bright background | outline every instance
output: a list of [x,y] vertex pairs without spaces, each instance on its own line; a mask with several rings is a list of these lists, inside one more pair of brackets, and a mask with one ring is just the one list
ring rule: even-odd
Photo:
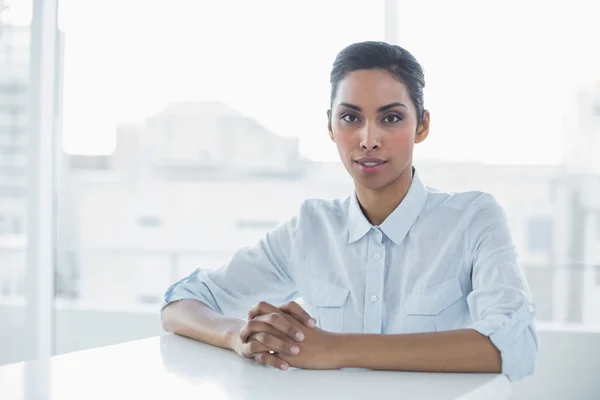
[[[56,64],[50,76],[57,85],[52,96],[36,98],[37,83],[30,79],[37,49],[31,46],[32,0],[5,0],[6,9],[0,13],[0,322],[0,364],[33,358],[28,334],[40,320],[28,318],[25,303],[45,316],[41,287],[52,288],[51,323],[38,334],[47,336],[51,352],[60,353],[159,334],[158,311],[165,288],[198,266],[217,267],[227,260],[233,250],[258,240],[264,232],[295,213],[306,197],[345,197],[353,188],[326,133],[326,112],[329,101],[329,71],[336,53],[349,43],[365,40],[388,40],[411,51],[425,68],[426,80],[425,104],[432,114],[432,135],[416,149],[416,166],[428,185],[451,191],[479,189],[493,193],[506,209],[523,266],[538,306],[538,319],[548,332],[595,331],[600,323],[600,124],[600,31],[598,2],[580,0],[483,2],[472,0],[355,0],[293,3],[271,0],[240,1],[68,0],[59,1]],[[40,128],[58,141],[56,152],[45,146],[41,152],[55,157],[55,168],[42,169],[42,184],[31,178],[45,161],[34,157],[36,107],[41,100],[55,110],[54,124]],[[575,373],[558,379],[546,369],[545,388],[553,382],[576,382]],[[544,357],[548,364],[571,365],[557,351]],[[35,259],[42,247],[53,257]],[[38,228],[49,234],[40,243]],[[584,359],[573,363],[591,368]],[[48,181],[50,190],[37,190]],[[555,349],[567,348],[560,339]],[[37,213],[45,203],[50,211]]]

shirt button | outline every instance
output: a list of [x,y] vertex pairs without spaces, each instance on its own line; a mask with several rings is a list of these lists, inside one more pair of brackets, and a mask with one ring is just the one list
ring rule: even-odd
[[528,311],[532,313],[534,312],[534,307],[533,305],[529,305],[528,307]]
[[378,253],[374,253],[373,257],[377,260],[380,259],[380,254]]
[[376,302],[378,299],[379,298],[375,295],[373,295],[372,297],[371,295],[371,300],[372,302]]

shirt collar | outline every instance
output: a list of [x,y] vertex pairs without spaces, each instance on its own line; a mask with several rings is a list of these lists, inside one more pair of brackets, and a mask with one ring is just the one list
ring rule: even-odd
[[[421,212],[425,204],[427,196],[427,190],[413,167],[413,177],[411,185],[406,195],[402,201],[380,226],[382,232],[397,245],[401,243]],[[348,242],[351,243],[358,241],[374,227],[366,218],[361,209],[355,192],[350,198],[348,218]]]

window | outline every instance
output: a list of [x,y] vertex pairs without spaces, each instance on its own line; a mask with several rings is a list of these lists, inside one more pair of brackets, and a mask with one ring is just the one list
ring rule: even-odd
[[30,65],[29,43],[32,0],[0,0],[0,10],[3,4],[9,7],[0,11],[0,318],[1,322],[0,337],[0,365],[21,361],[26,358],[32,358],[25,337],[34,337],[25,333],[37,330],[28,323],[29,319],[21,320],[11,317],[15,312],[21,315],[25,315],[23,295],[27,286],[34,279],[25,279],[28,248],[27,227],[19,224],[19,218],[26,219],[28,212],[28,199],[29,183],[28,178],[30,163],[27,156],[30,132],[27,128],[28,122],[28,97]]
[[6,202],[10,198],[12,198],[14,202],[20,201],[25,197],[26,193],[26,187],[19,185],[0,185],[0,198],[4,198]]
[[157,217],[139,217],[137,221],[137,225],[141,227],[145,227],[154,228],[158,227],[162,224],[161,223],[160,219]]
[[24,227],[22,221],[18,216],[14,216],[12,219],[12,232],[16,235],[20,235],[24,233]]
[[109,156],[91,156],[69,155],[69,161],[71,170],[105,170],[109,169]]
[[17,216],[4,215],[0,214],[0,236],[5,235],[22,235],[24,232],[22,224],[21,219]]
[[547,254],[552,250],[553,234],[552,230],[553,222],[550,217],[532,217],[527,223],[527,247],[530,252],[535,253]]
[[8,226],[8,221],[6,217],[2,215],[0,215],[0,236],[8,234],[9,231]]
[[594,97],[592,106],[593,108],[593,113],[595,116],[600,117],[600,93]]

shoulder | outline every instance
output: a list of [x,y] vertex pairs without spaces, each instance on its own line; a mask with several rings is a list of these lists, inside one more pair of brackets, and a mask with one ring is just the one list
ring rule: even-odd
[[280,234],[295,237],[299,234],[304,237],[308,235],[314,236],[323,231],[324,227],[338,227],[347,220],[347,215],[349,202],[349,198],[345,199],[334,199],[330,200],[324,199],[307,199],[302,202],[298,213],[275,227],[269,234],[279,236]]
[[454,210],[462,213],[466,211],[472,216],[486,210],[492,210],[501,211],[502,208],[494,196],[488,192],[478,191],[450,192],[444,192],[427,186],[428,194],[426,208],[430,210]]
[[465,227],[489,226],[491,224],[506,224],[506,216],[503,208],[494,196],[488,192],[478,191],[450,192],[444,192],[428,187],[428,194],[426,203],[423,210],[423,215],[429,222],[434,221],[438,224],[449,224],[454,225],[459,224]]
[[299,222],[316,222],[324,220],[337,219],[343,219],[347,217],[349,204],[349,197],[342,199],[318,199],[320,198],[307,199],[302,202],[298,216]]

